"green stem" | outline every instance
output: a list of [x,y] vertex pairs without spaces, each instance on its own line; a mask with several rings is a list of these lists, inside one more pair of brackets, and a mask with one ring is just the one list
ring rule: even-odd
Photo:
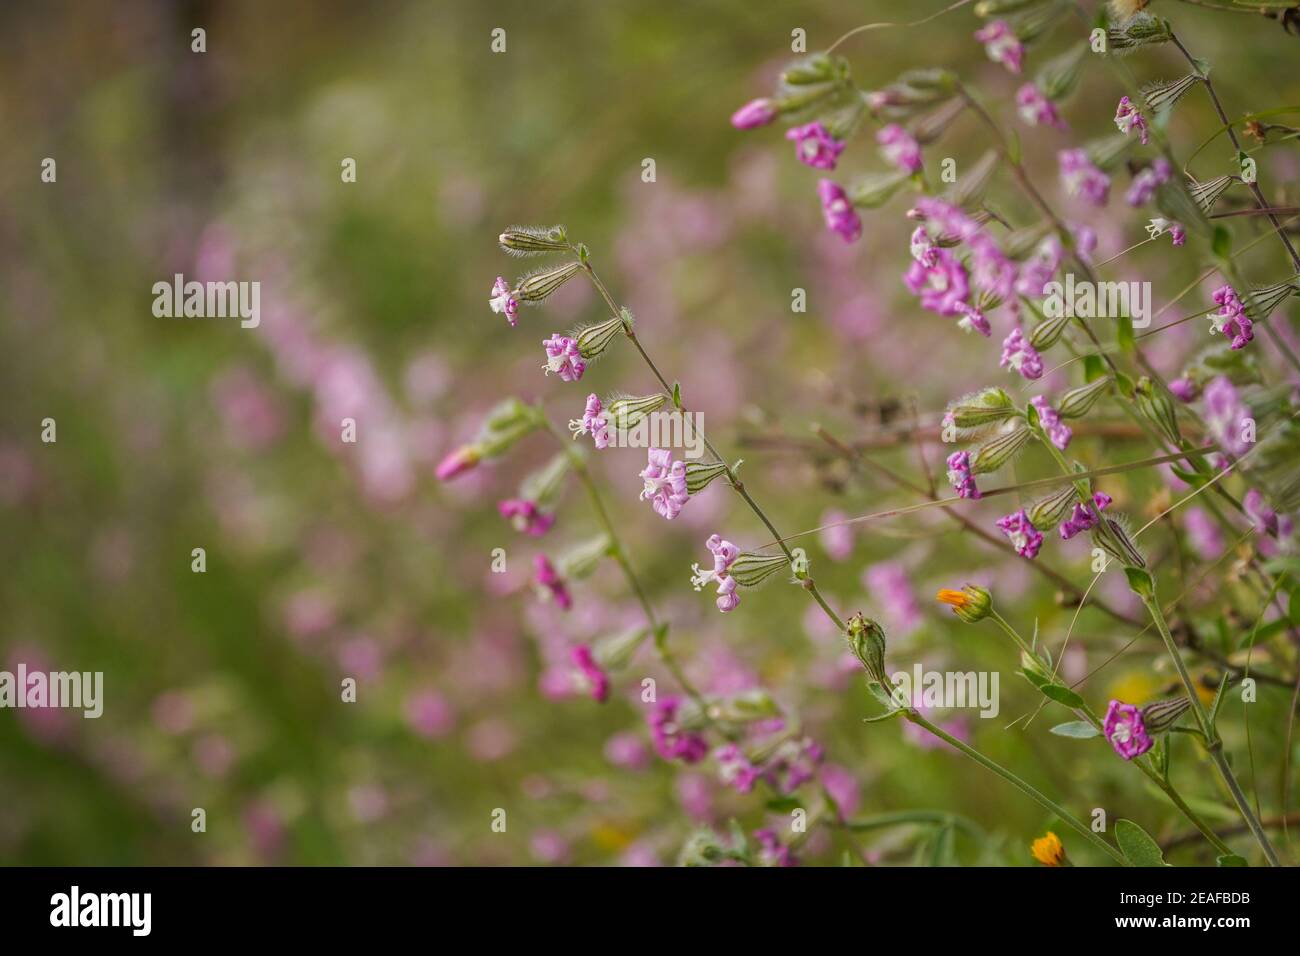
[[1238,809],[1271,866],[1279,866],[1280,862],[1264,830],[1231,769],[1223,752],[1223,745],[1200,700],[1195,686],[1171,634],[1152,587],[1148,593],[1138,593],[1158,630],[1175,665],[1191,704],[1194,715],[1206,742],[1206,749],[1219,771]]
[[968,745],[947,733],[914,710],[910,708],[903,713],[909,720],[960,751],[984,767],[1010,783],[1037,803],[1055,815],[1064,823],[1123,866],[1131,865],[1121,852],[1102,839],[1087,826],[1027,782],[1015,774]]
[[544,415],[544,425],[548,433],[559,443],[585,490],[598,521],[610,542],[611,553],[642,608],[652,632],[656,651],[661,661],[682,689],[708,718],[708,709],[702,696],[686,676],[667,645],[666,628],[660,626],[656,613],[619,537],[585,461]]

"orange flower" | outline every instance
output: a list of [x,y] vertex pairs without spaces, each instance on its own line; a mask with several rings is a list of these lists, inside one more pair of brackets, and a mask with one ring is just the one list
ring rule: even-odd
[[1031,848],[1032,855],[1037,862],[1045,866],[1056,867],[1062,865],[1065,858],[1065,853],[1063,845],[1055,833],[1049,831],[1046,835],[1033,841]]
[[991,596],[987,590],[973,585],[968,585],[961,590],[942,589],[937,592],[936,599],[951,608],[954,614],[967,623],[976,623],[989,615],[991,608]]

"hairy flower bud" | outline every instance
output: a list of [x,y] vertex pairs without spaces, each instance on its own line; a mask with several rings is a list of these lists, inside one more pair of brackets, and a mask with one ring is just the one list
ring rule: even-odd
[[1191,701],[1186,695],[1175,698],[1167,699],[1149,704],[1141,709],[1142,723],[1147,734],[1152,737],[1170,730],[1191,706]]
[[572,458],[568,452],[561,452],[552,457],[543,467],[529,474],[520,484],[519,497],[533,503],[542,510],[548,510],[556,503],[572,464]]
[[1100,547],[1117,560],[1126,568],[1146,568],[1146,561],[1137,548],[1124,525],[1117,519],[1103,515],[1099,524],[1093,529],[1091,537],[1094,545]]
[[936,596],[938,601],[951,607],[953,613],[966,623],[976,623],[988,617],[991,611],[991,595],[986,589],[973,585],[968,585],[960,590],[941,589]]
[[1108,52],[1127,52],[1137,47],[1166,42],[1171,39],[1172,33],[1166,20],[1145,13],[1138,13],[1119,28],[1113,27],[1107,31]]
[[1059,340],[1072,318],[1064,309],[1061,315],[1049,318],[1035,325],[1030,333],[1029,339],[1032,346],[1040,352],[1049,348]]
[[862,664],[870,678],[888,691],[890,684],[886,673],[885,662],[886,643],[883,629],[874,621],[867,618],[859,611],[849,619],[847,626],[847,638],[852,651]]
[[701,491],[716,478],[727,473],[727,465],[722,462],[686,462],[686,481],[688,493],[693,496]]
[[1044,528],[1058,524],[1066,518],[1072,511],[1074,504],[1078,502],[1078,493],[1072,484],[1067,484],[1060,490],[1034,503],[1027,511],[1030,521],[1035,527]]
[[1022,423],[1017,423],[1006,432],[987,441],[972,453],[970,460],[972,474],[981,474],[995,471],[1011,461],[1021,452],[1032,437],[1033,432]]
[[1001,387],[990,387],[959,399],[950,404],[944,417],[944,424],[952,423],[968,437],[972,434],[984,431],[1017,415],[1018,411],[1009,395]]
[[761,688],[754,688],[737,693],[709,699],[706,709],[707,715],[711,720],[729,723],[748,723],[780,716],[780,709],[767,691]]
[[474,443],[481,457],[492,457],[502,454],[522,438],[540,426],[540,420],[536,409],[516,398],[511,398],[501,402],[489,412]]
[[1101,377],[1085,385],[1069,390],[1062,395],[1057,405],[1057,411],[1061,418],[1079,418],[1084,416],[1101,396],[1108,390],[1111,380],[1107,377]]
[[579,580],[590,576],[602,560],[613,553],[613,543],[607,535],[600,534],[572,546],[557,559],[557,565],[561,576],[566,579]]
[[730,575],[739,585],[749,587],[757,586],[773,574],[790,569],[790,564],[784,554],[766,555],[753,552],[742,552],[730,566],[728,570]]
[[525,277],[518,282],[514,295],[519,301],[533,303],[542,301],[555,292],[558,288],[571,279],[580,271],[581,265],[577,262],[571,262],[549,269],[540,270]]
[[650,629],[643,627],[635,627],[598,639],[592,647],[593,658],[602,669],[608,671],[619,670],[629,664],[641,645],[650,634]]
[[662,393],[638,397],[632,396],[612,399],[606,406],[606,420],[611,427],[621,431],[630,429],[666,403],[668,397]]
[[1134,387],[1137,409],[1165,437],[1177,448],[1181,443],[1181,436],[1173,403],[1166,391],[1157,388],[1147,376],[1142,376]]
[[560,225],[550,227],[520,226],[511,226],[499,235],[499,243],[504,250],[516,256],[526,256],[569,250],[565,227]]
[[588,326],[582,329],[574,336],[578,350],[583,359],[588,360],[594,359],[603,353],[615,336],[623,332],[625,327],[622,317],[616,317],[594,325]]

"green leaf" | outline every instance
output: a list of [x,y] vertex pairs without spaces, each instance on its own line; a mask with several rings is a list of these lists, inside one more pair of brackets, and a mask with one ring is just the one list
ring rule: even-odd
[[1068,707],[1082,709],[1085,705],[1084,700],[1076,693],[1063,685],[1054,683],[1048,683],[1040,688],[1043,694],[1052,700],[1063,704]]
[[1155,867],[1167,865],[1158,844],[1138,825],[1126,819],[1119,819],[1115,826],[1115,836],[1121,850],[1125,856],[1133,865],[1143,867]]
[[1218,867],[1249,867],[1248,862],[1243,858],[1234,854],[1227,854],[1217,857],[1216,863]]
[[801,806],[801,802],[795,797],[781,797],[768,800],[766,804],[766,809],[775,813],[788,814]]
[[1125,571],[1131,590],[1140,597],[1145,599],[1154,597],[1154,582],[1150,574],[1141,568],[1131,567],[1125,567]]
[[1213,235],[1212,242],[1212,250],[1215,256],[1225,260],[1230,259],[1231,241],[1231,234],[1223,225],[1216,225]]
[[1050,732],[1059,736],[1080,739],[1086,739],[1099,736],[1100,732],[1092,725],[1085,721],[1073,721],[1056,725],[1050,729]]
[[682,407],[680,382],[675,381],[673,385],[672,394],[672,400],[675,407],[680,410]]
[[1084,357],[1084,369],[1085,381],[1090,382],[1102,377],[1106,374],[1106,367],[1100,355],[1090,354]]
[[1134,337],[1132,319],[1127,314],[1119,317],[1117,325],[1117,344],[1124,353],[1131,354],[1135,351],[1136,345]]

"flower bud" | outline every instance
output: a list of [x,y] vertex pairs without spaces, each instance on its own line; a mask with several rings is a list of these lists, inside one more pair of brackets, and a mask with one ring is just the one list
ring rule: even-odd
[[1172,33],[1167,22],[1161,18],[1140,12],[1121,27],[1109,29],[1107,35],[1109,52],[1128,51],[1140,46],[1162,43],[1171,39]]
[[580,580],[590,576],[602,560],[613,553],[613,543],[607,535],[601,534],[588,539],[571,547],[558,558],[556,562],[561,576],[566,579]]
[[611,400],[606,407],[606,420],[610,426],[621,431],[630,429],[666,403],[668,397],[662,393],[639,397],[622,397]]
[[1058,414],[1064,419],[1083,417],[1103,394],[1108,390],[1111,380],[1104,376],[1082,386],[1069,390],[1062,395],[1057,405]]
[[1058,491],[1034,503],[1027,511],[1031,523],[1038,528],[1046,528],[1060,523],[1072,512],[1074,504],[1078,502],[1078,494],[1073,484],[1066,484]]
[[1146,562],[1122,523],[1114,518],[1102,515],[1100,523],[1092,530],[1092,541],[1121,563],[1124,568],[1145,568]]
[[511,226],[500,234],[499,243],[504,250],[518,256],[536,255],[551,252],[567,251],[569,247],[565,227],[561,225],[551,227],[519,226]]
[[832,59],[824,53],[817,53],[798,61],[785,69],[780,75],[779,80],[785,86],[800,86],[817,83],[830,82],[836,78],[835,74],[836,66]]
[[1152,703],[1141,709],[1141,715],[1144,728],[1148,735],[1155,736],[1170,730],[1191,706],[1191,700],[1186,696],[1182,696]]
[[520,484],[519,498],[535,503],[540,510],[548,511],[556,503],[572,464],[572,459],[569,453],[563,452],[557,454],[541,468],[529,474]]
[[489,412],[474,444],[482,458],[494,457],[504,453],[518,441],[540,426],[537,410],[516,398],[510,398],[500,403]]
[[435,471],[436,478],[441,481],[447,481],[473,469],[483,457],[480,449],[473,445],[465,445],[455,449],[443,458],[438,465]]
[[1176,447],[1181,446],[1181,436],[1173,403],[1165,391],[1156,388],[1148,376],[1142,376],[1135,385],[1136,404],[1139,411],[1166,438]]
[[1036,78],[1036,85],[1049,100],[1059,100],[1068,95],[1076,86],[1081,70],[1082,63],[1090,48],[1088,42],[1082,42],[1046,63]]
[[722,462],[686,462],[686,482],[689,495],[695,495],[701,491],[716,478],[727,473],[727,465]]
[[941,589],[936,596],[939,601],[951,607],[953,613],[966,623],[976,623],[987,617],[991,611],[991,595],[986,589],[972,585],[968,585],[961,590]]
[[951,423],[964,432],[979,432],[1003,422],[1015,416],[1018,412],[1009,395],[1001,387],[991,387],[959,399],[948,406],[944,419],[944,424]]
[[857,181],[850,189],[849,196],[853,206],[872,209],[881,206],[890,199],[900,186],[911,178],[911,174],[904,171],[868,175]]
[[784,554],[766,555],[753,552],[742,552],[730,566],[727,573],[741,586],[754,587],[761,583],[773,574],[789,569],[790,565]]
[[859,612],[850,618],[847,627],[847,636],[850,648],[862,664],[870,678],[887,690],[890,685],[885,668],[885,636],[883,630],[875,621],[866,618]]
[[616,634],[597,640],[592,648],[592,654],[597,664],[605,671],[619,670],[628,665],[650,632],[649,628],[639,627],[625,630]]
[[569,262],[554,268],[537,271],[521,279],[514,291],[514,295],[519,301],[533,303],[540,302],[548,297],[580,271],[581,265],[577,262]]
[[1019,423],[1006,432],[987,441],[971,454],[971,474],[980,474],[995,471],[1015,458],[1024,448],[1032,436],[1032,430]]
[[1058,341],[1071,320],[1071,316],[1063,310],[1061,315],[1049,318],[1035,325],[1030,333],[1029,340],[1031,345],[1040,352],[1049,348]]
[[625,327],[622,317],[615,317],[600,323],[583,328],[574,336],[578,350],[584,360],[593,360],[604,352],[614,337],[623,332]]
[[730,723],[748,723],[780,716],[780,709],[767,691],[759,687],[739,693],[710,699],[707,706],[707,714],[710,719]]

